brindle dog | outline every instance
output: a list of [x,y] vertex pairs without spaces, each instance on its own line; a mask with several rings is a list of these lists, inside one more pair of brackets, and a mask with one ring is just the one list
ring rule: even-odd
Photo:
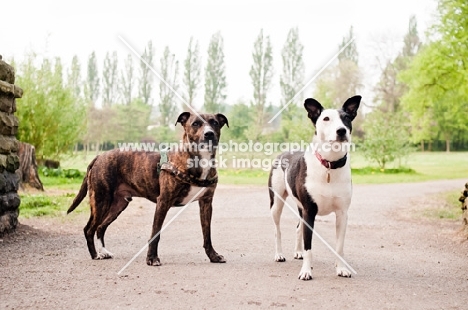
[[[125,209],[133,197],[144,197],[156,203],[156,207],[150,241],[154,239],[149,245],[147,256],[147,264],[157,266],[161,264],[158,255],[159,234],[168,210],[173,206],[186,204],[203,188],[205,189],[194,199],[199,201],[201,221],[205,251],[211,262],[223,264],[226,260],[213,249],[211,237],[212,200],[217,184],[217,174],[216,167],[212,165],[196,165],[206,159],[204,163],[214,159],[217,145],[219,141],[221,128],[225,125],[229,127],[227,118],[221,114],[206,114],[196,115],[189,112],[183,112],[178,118],[176,124],[181,123],[184,128],[183,143],[190,143],[191,147],[167,152],[167,163],[160,166],[161,152],[128,151],[112,150],[96,157],[89,165],[80,190],[67,212],[72,212],[86,196],[88,191],[91,211],[90,218],[84,229],[88,249],[92,259],[101,259],[112,258],[113,254],[105,249],[104,236],[107,228]],[[93,241],[95,233],[99,242],[100,247],[97,252]]]

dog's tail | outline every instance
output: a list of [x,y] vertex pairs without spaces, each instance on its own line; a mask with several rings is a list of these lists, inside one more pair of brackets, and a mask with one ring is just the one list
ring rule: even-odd
[[97,155],[88,166],[87,168],[87,172],[84,178],[80,189],[77,195],[73,201],[71,205],[67,211],[67,214],[71,213],[82,201],[86,196],[87,195],[88,187],[88,176],[91,169],[98,157]]

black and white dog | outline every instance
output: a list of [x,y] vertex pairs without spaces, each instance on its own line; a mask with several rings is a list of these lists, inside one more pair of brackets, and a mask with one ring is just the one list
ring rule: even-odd
[[[305,101],[304,105],[309,117],[316,128],[311,146],[304,152],[284,153],[279,155],[271,170],[269,179],[271,212],[276,228],[276,249],[275,260],[280,263],[285,261],[282,251],[280,225],[280,219],[284,203],[278,196],[284,199],[289,196],[296,202],[302,219],[297,228],[297,234],[294,258],[304,260],[298,279],[307,280],[312,279],[311,267],[312,259],[312,236],[313,232],[308,226],[313,229],[316,215],[325,215],[335,212],[336,216],[336,252],[343,257],[343,249],[347,223],[347,211],[351,202],[352,190],[351,173],[348,150],[351,141],[352,121],[356,116],[362,96],[354,96],[346,101],[340,110],[334,109],[324,109],[318,101],[310,98]],[[341,260],[336,260],[336,275],[344,277],[351,277],[351,273]]]

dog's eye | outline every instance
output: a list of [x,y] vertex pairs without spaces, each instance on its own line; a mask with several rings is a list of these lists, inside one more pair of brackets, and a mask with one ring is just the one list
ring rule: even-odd
[[329,121],[330,120],[329,117],[324,117],[323,121],[324,120],[325,121]]
[[195,127],[199,127],[201,125],[199,121],[194,121],[196,122],[192,123],[192,126]]
[[213,120],[211,121],[210,122],[211,125],[216,127],[220,125],[219,124],[217,121]]

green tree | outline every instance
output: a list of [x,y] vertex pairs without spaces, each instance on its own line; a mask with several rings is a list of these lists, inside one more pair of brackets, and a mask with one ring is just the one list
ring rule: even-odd
[[134,70],[133,59],[131,54],[128,54],[128,55],[124,63],[124,68],[122,72],[121,70],[120,85],[121,95],[123,99],[123,102],[129,106],[132,101],[133,90],[134,80]]
[[94,51],[91,54],[88,59],[87,73],[87,77],[85,87],[85,97],[87,101],[89,106],[94,106],[100,94],[100,83],[96,55]]
[[283,68],[280,77],[280,85],[282,97],[281,102],[282,107],[288,106],[282,113],[282,129],[285,139],[289,139],[289,133],[292,121],[298,110],[296,104],[290,102],[298,92],[304,86],[304,74],[305,68],[303,60],[303,46],[300,41],[298,27],[290,29],[281,53],[282,57]]
[[253,139],[258,140],[262,132],[265,120],[265,110],[267,99],[267,95],[272,85],[272,81],[274,73],[273,68],[272,48],[269,36],[264,36],[262,28],[254,44],[254,50],[252,54],[253,62],[250,71],[250,75],[254,91],[253,92],[253,100],[252,104],[254,108],[254,118],[255,120],[253,128]]
[[52,61],[46,57],[38,68],[36,65],[39,61],[35,55],[31,53],[23,62],[18,65],[17,83],[25,90],[21,103],[21,109],[18,109],[17,114],[21,125],[18,131],[18,139],[31,144],[35,146],[38,159],[50,158],[59,159],[61,155],[71,151],[74,144],[78,139],[80,134],[84,127],[85,108],[81,101],[75,95],[75,90],[63,82],[63,69],[59,57]]
[[321,76],[315,81],[315,85],[312,97],[317,98],[324,107],[330,108],[336,106],[336,101],[335,97],[336,95],[336,91],[334,87],[335,85],[335,80],[334,71],[330,68],[322,72]]
[[253,122],[253,113],[251,113],[251,107],[243,101],[239,101],[234,104],[230,108],[226,113],[227,118],[230,119],[243,120],[238,122],[231,122],[229,130],[223,132],[223,140],[226,141],[232,140],[237,141],[247,141],[252,138],[248,135],[249,128]]
[[468,91],[467,86],[468,80],[461,63],[453,61],[454,55],[450,47],[442,42],[432,42],[417,55],[409,68],[400,75],[401,80],[408,85],[409,89],[402,99],[402,104],[407,112],[411,114],[413,139],[415,143],[424,140],[431,140],[439,136],[446,141],[446,151],[450,152],[450,142],[459,131],[466,131],[468,124],[466,120],[468,113]]
[[166,46],[163,55],[160,60],[161,70],[161,75],[162,79],[159,86],[160,92],[160,125],[164,127],[170,126],[168,124],[173,124],[178,110],[177,103],[174,91],[177,91],[179,86],[177,80],[178,82],[178,61],[175,60],[175,55],[170,52],[169,47]]
[[115,129],[113,132],[113,139],[118,141],[131,142],[139,142],[148,136],[149,115],[151,114],[151,105],[146,104],[141,98],[135,98],[130,104],[122,105],[114,105],[112,108],[115,118],[113,122]]
[[117,53],[118,52],[114,51],[111,56],[109,52],[106,53],[106,56],[104,61],[102,81],[103,83],[103,107],[109,107],[113,105],[116,101],[118,96],[117,92],[118,80],[118,60]]
[[189,43],[187,51],[187,55],[184,64],[184,84],[186,88],[187,92],[185,98],[188,104],[194,109],[194,100],[197,94],[198,89],[200,85],[201,79],[201,59],[199,55],[199,46],[198,41],[194,43],[193,41],[193,37],[191,37]]
[[225,94],[227,86],[226,81],[224,57],[224,46],[223,39],[220,32],[218,32],[213,35],[209,44],[207,64],[205,70],[205,85],[204,106],[204,110],[209,113],[219,112],[223,112],[224,108],[223,105],[227,95]]
[[361,150],[367,160],[377,163],[380,169],[385,169],[388,164],[398,159],[401,164],[401,159],[408,155],[412,150],[410,142],[407,120],[401,112],[393,113],[386,113],[378,109],[368,115],[365,120],[363,125],[366,135],[361,146]]
[[152,91],[153,76],[149,68],[153,66],[153,60],[155,52],[151,41],[149,41],[147,47],[146,47],[142,56],[142,60],[140,62],[140,66],[139,89],[139,97],[142,101],[142,102],[146,104],[150,104],[150,100]]
[[83,139],[85,144],[86,153],[84,154],[86,155],[90,149],[90,145],[94,145],[94,149],[98,155],[99,154],[102,144],[107,141],[115,141],[116,134],[120,128],[115,128],[115,113],[112,107],[104,107],[100,108],[96,107],[88,107],[87,112],[86,124],[87,129]]
[[82,85],[81,70],[81,66],[78,58],[75,54],[72,59],[72,60],[71,66],[68,72],[67,81],[67,86],[73,90],[75,98],[76,97],[80,97],[82,92],[81,85]]
[[401,103],[404,109],[411,115],[412,125],[412,133],[414,142],[433,139],[439,137],[445,140],[447,153],[449,152],[451,141],[457,136],[468,131],[468,124],[466,116],[468,112],[468,72],[466,63],[468,58],[468,19],[468,2],[460,0],[439,0],[439,18],[432,30],[432,40],[414,57],[407,70],[403,71],[399,76],[402,82],[408,84],[408,92],[403,96]]

